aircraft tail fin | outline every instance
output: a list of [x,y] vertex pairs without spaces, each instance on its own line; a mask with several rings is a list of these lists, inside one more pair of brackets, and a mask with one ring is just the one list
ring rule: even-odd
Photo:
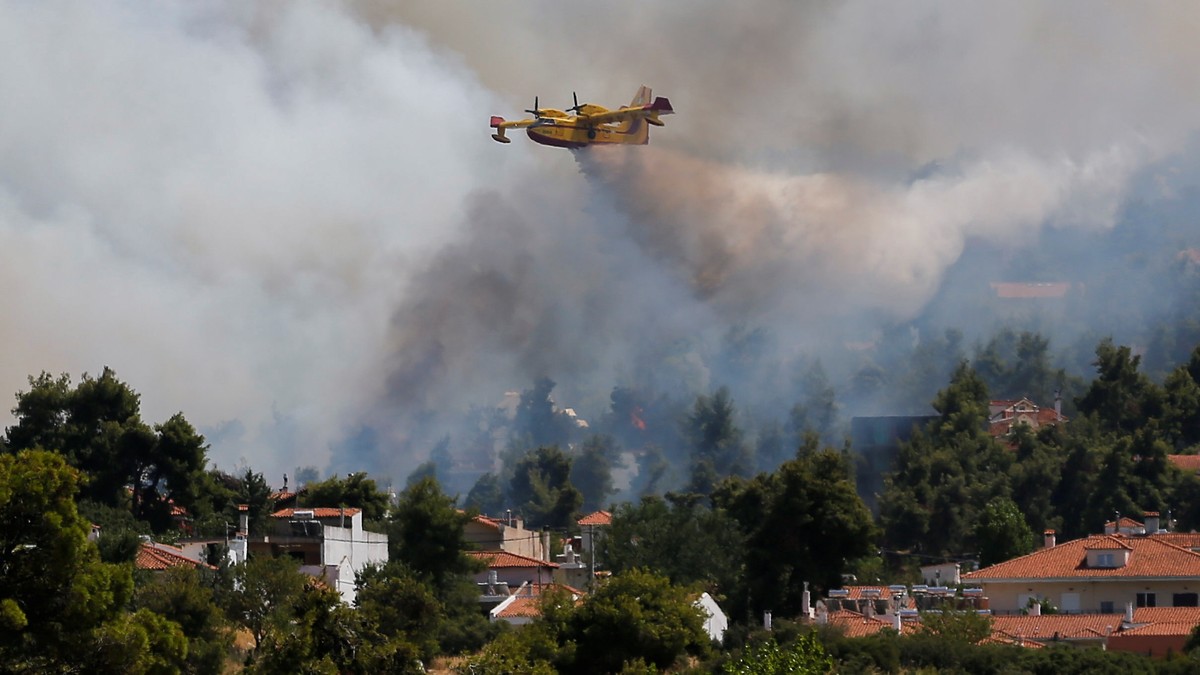
[[638,90],[631,103],[631,107],[638,107],[646,105],[651,102],[651,89],[643,84]]

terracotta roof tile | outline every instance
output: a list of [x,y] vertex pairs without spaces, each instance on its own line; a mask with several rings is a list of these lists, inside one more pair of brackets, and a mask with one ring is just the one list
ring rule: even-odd
[[314,518],[320,519],[340,517],[344,512],[344,516],[351,517],[361,511],[357,508],[347,508],[343,509],[336,507],[316,507],[312,508],[290,508],[279,510],[270,515],[275,518],[292,518],[297,511],[302,512],[311,512]]
[[210,565],[193,560],[184,555],[182,550],[169,545],[151,542],[143,542],[139,546],[135,559],[135,568],[144,570],[159,571],[179,566],[196,568],[201,566],[211,569],[217,569]]
[[1192,532],[1160,532],[1149,536],[1155,539],[1186,549],[1200,549],[1200,533]]
[[1123,516],[1117,521],[1110,521],[1105,523],[1105,528],[1131,529],[1144,528],[1144,524],[1127,516]]
[[1200,607],[1145,607],[1134,609],[1134,623],[1177,622],[1190,622],[1194,625],[1200,624]]
[[539,604],[539,598],[535,596],[524,596],[513,599],[503,610],[495,613],[496,618],[534,618],[542,616]]
[[505,551],[467,551],[466,555],[483,562],[490,568],[530,568],[543,567],[558,568],[557,564]]
[[[962,577],[965,582],[976,582],[994,580],[1060,579],[1073,578],[1148,578],[1155,577],[1178,578],[1200,578],[1200,555],[1155,537],[1127,537],[1120,535],[1097,535],[1058,545],[966,574]],[[1130,549],[1128,563],[1122,567],[1106,568],[1088,567],[1086,550],[1108,540],[1114,540],[1115,544],[1100,544],[1105,547],[1119,544]]]
[[1041,616],[1025,615],[999,615],[991,617],[993,634],[1001,633],[1021,639],[1051,640],[1056,635],[1061,639],[1093,639],[1103,637],[1109,632],[1119,630],[1123,618],[1122,614],[1050,614]]
[[[847,637],[863,637],[873,635],[885,630],[894,630],[893,620],[889,617],[868,617],[860,613],[845,609],[841,609],[828,613],[828,623],[841,629]],[[910,621],[901,623],[901,634],[911,634],[919,629]]]
[[611,525],[612,521],[612,514],[603,510],[599,510],[583,517],[577,521],[580,526],[602,526]]
[[867,590],[877,591],[877,594],[871,594],[871,596],[880,599],[887,599],[891,598],[893,594],[887,586],[845,586],[842,590],[847,591],[846,599],[853,600],[859,600],[868,597]]
[[1183,471],[1194,472],[1200,472],[1200,454],[1191,454],[1189,455],[1181,454],[1168,455],[1168,460],[1178,468]]

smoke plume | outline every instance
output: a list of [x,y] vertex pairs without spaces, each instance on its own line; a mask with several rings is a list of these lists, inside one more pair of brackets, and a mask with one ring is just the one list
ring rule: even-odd
[[[975,245],[1015,260],[1060,230],[1103,233],[1118,225],[1132,196],[1155,205],[1195,184],[1192,140],[1199,117],[1197,11],[1164,4],[1101,6],[1091,3],[664,2],[594,5],[403,2],[216,2],[165,8],[110,0],[54,6],[10,2],[0,9],[0,275],[1,389],[16,392],[35,372],[95,372],[107,364],[139,391],[151,422],[181,410],[211,438],[214,460],[228,469],[241,461],[273,475],[300,464],[379,470],[399,478],[469,405],[489,406],[542,375],[557,380],[556,398],[588,415],[601,414],[616,383],[692,394],[722,384],[729,374],[714,363],[723,338],[742,326],[769,328],[780,363],[838,353],[834,347],[920,315],[937,298],[956,295],[944,279]],[[487,115],[517,116],[533,102],[564,108],[571,96],[612,107],[627,101],[644,82],[678,110],[645,146],[564,153],[515,138],[507,147],[488,140]],[[765,401],[791,395],[764,380],[754,396]],[[364,429],[378,446],[371,456],[355,454]],[[1073,260],[1094,269],[1101,253],[1079,252]],[[1173,235],[1185,246],[1196,235],[1192,226]]]

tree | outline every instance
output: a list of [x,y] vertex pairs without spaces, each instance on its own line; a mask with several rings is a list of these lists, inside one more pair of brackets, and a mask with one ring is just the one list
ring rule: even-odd
[[480,477],[467,495],[464,506],[485,514],[493,514],[500,513],[504,507],[504,497],[502,484],[500,478],[495,473],[487,472]]
[[809,632],[798,636],[794,643],[785,648],[780,646],[773,638],[748,645],[739,657],[724,664],[721,671],[727,675],[818,675],[833,671],[833,660],[826,652],[815,633]]
[[365,472],[355,472],[347,475],[345,479],[334,476],[324,481],[309,484],[304,498],[308,505],[320,507],[337,507],[358,508],[362,510],[364,521],[377,522],[382,521],[386,514],[389,504],[388,494],[378,488],[375,481]]
[[[81,477],[59,454],[43,451],[28,450],[0,457],[0,629],[0,660],[13,670],[52,671],[63,669],[83,650],[93,649],[100,638],[120,631],[126,620],[121,613],[132,593],[132,578],[129,566],[102,563],[97,548],[86,539],[90,526],[78,513],[74,502]],[[131,658],[142,659],[149,644],[143,641],[131,647]]]
[[1140,356],[1134,356],[1128,346],[1116,347],[1110,339],[1105,339],[1098,345],[1094,362],[1098,375],[1077,403],[1078,410],[1083,414],[1096,416],[1105,429],[1120,432],[1128,432],[1138,429],[1150,419],[1162,417],[1165,402],[1163,392],[1145,375],[1139,371]]
[[749,596],[742,604],[757,613],[765,609],[772,609],[782,615],[799,613],[805,582],[827,589],[839,586],[848,561],[862,557],[873,550],[874,528],[870,512],[857,494],[844,455],[828,449],[818,451],[816,436],[810,436],[808,445],[773,474],[761,474],[750,481],[730,480],[714,496],[715,504],[728,510],[740,524],[746,536],[745,571]]
[[254,637],[256,650],[262,645],[265,637],[273,630],[281,630],[294,616],[293,610],[306,581],[306,576],[299,572],[297,563],[290,558],[265,556],[252,556],[244,563],[233,567],[234,581],[231,588],[225,592],[223,600],[224,608],[229,619],[247,629]]
[[1012,453],[999,445],[986,431],[989,395],[982,379],[965,361],[959,364],[949,385],[937,394],[932,405],[941,415],[922,432],[914,434],[907,443],[902,444],[895,463],[896,470],[885,479],[885,489],[880,502],[881,520],[889,547],[958,555],[974,549],[973,535],[975,522],[980,512],[992,498],[1009,495],[1008,471],[1013,460]]
[[697,397],[692,412],[687,418],[684,428],[684,435],[691,447],[692,476],[691,491],[707,495],[711,492],[717,479],[732,475],[749,475],[753,467],[748,447],[744,444],[741,430],[736,426],[734,406],[728,389],[722,386],[711,397],[702,395]]
[[558,411],[551,396],[551,392],[556,384],[553,380],[543,377],[536,380],[532,389],[522,392],[513,424],[514,437],[527,439],[528,447],[567,445],[573,424],[571,419]]
[[598,557],[615,575],[640,568],[664,575],[674,584],[684,586],[699,583],[716,595],[732,594],[741,584],[742,553],[744,537],[737,521],[722,509],[707,508],[697,500],[668,494],[668,499],[654,496],[643,497],[637,504],[625,503],[617,506],[607,535],[601,539]]
[[232,643],[232,634],[227,630],[223,613],[216,604],[211,579],[203,579],[201,569],[179,566],[157,573],[146,579],[137,587],[134,598],[134,607],[149,611],[178,625],[186,641],[187,659],[182,671],[189,673],[221,673],[226,654]]
[[540,447],[536,450],[528,452],[517,461],[509,490],[510,500],[524,515],[529,527],[547,527],[565,529],[572,524],[583,501],[583,496],[570,480],[572,460],[556,447]]
[[635,570],[614,577],[585,599],[582,605],[567,617],[567,641],[574,644],[578,654],[587,656],[575,660],[572,672],[591,673],[619,673],[624,665],[639,658],[659,669],[666,669],[684,654],[701,655],[708,650],[709,636],[704,632],[702,615],[691,599],[693,593],[685,588],[671,585],[665,577]]
[[438,635],[443,631],[446,618],[445,609],[427,582],[416,576],[399,563],[392,562],[385,566],[365,569],[359,576],[356,598],[356,609],[364,624],[372,633],[371,642],[378,643],[394,642],[405,652],[411,651],[428,662],[439,653]]
[[976,526],[975,537],[979,545],[980,565],[985,567],[1032,552],[1034,547],[1034,536],[1017,505],[1009,499],[1000,497],[994,499],[986,505]]
[[835,391],[829,381],[820,360],[813,362],[800,378],[800,384],[804,394],[804,399],[792,408],[789,423],[796,439],[800,441],[809,430],[815,432],[826,442],[832,442],[833,429],[837,419],[837,408]]
[[73,390],[67,374],[55,378],[45,373],[29,379],[30,391],[17,394],[18,404],[12,411],[18,423],[6,431],[9,450],[40,448],[62,453],[70,464],[90,477],[82,489],[83,497],[112,506],[127,505],[136,517],[149,521],[157,532],[171,525],[171,506],[192,509],[198,496],[194,489],[201,481],[206,462],[206,441],[179,413],[152,429],[140,419],[140,396],[118,378],[109,367],[97,378],[85,375]]
[[473,561],[463,553],[470,548],[464,537],[464,527],[472,518],[471,514],[457,510],[453,499],[443,494],[436,479],[425,478],[408,488],[401,494],[389,520],[389,559],[403,564],[419,577],[429,580],[435,589],[446,589],[455,577],[472,573],[477,569]]
[[613,486],[611,457],[616,453],[613,441],[610,437],[595,435],[585,441],[578,456],[572,461],[570,473],[570,482],[579,489],[583,497],[582,508],[588,512],[603,508],[608,498],[616,492]]

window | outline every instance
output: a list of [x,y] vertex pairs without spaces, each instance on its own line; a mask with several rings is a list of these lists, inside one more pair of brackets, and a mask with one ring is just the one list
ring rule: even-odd
[[1099,553],[1097,556],[1097,566],[1109,568],[1114,567],[1114,553]]
[[1156,593],[1136,593],[1136,607],[1156,607]]
[[1100,613],[1105,614],[1110,614],[1114,613],[1114,601],[1100,601]]
[[1177,593],[1173,595],[1173,607],[1196,607],[1200,606],[1200,596],[1196,593]]

